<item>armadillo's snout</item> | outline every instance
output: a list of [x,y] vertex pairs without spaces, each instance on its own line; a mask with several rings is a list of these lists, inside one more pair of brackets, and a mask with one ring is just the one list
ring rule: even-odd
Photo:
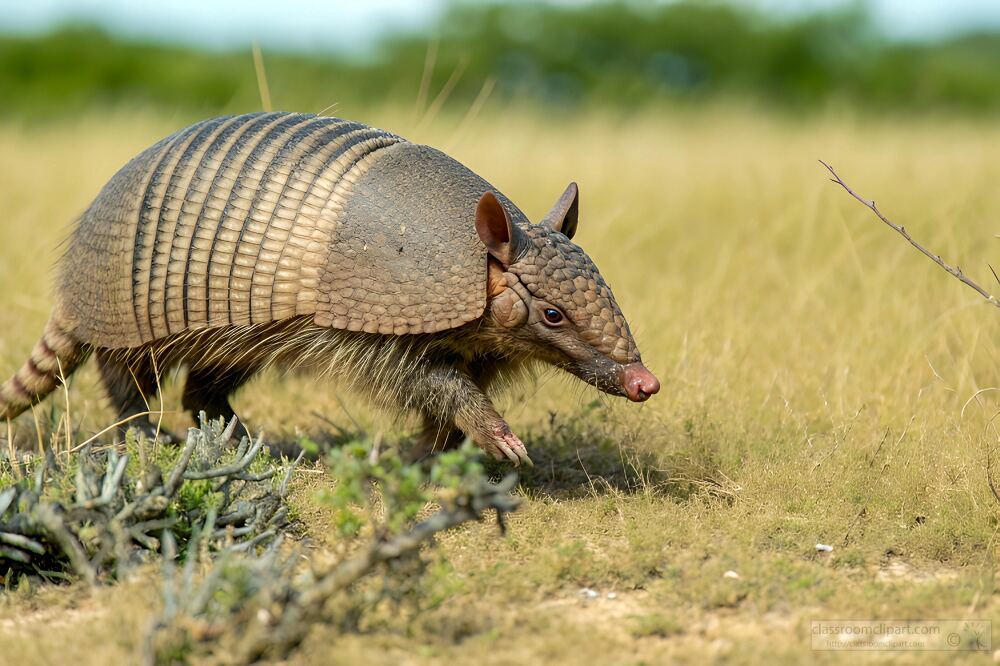
[[631,401],[640,402],[647,400],[650,396],[658,392],[660,388],[660,381],[648,369],[638,362],[634,362],[622,367],[621,372],[621,381],[626,395]]

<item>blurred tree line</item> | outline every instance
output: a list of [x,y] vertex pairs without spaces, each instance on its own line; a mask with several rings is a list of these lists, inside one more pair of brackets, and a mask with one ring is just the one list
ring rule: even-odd
[[[675,3],[598,2],[573,5],[456,2],[429,32],[384,36],[373,57],[264,53],[272,97],[279,108],[319,112],[335,102],[358,104],[401,102],[412,105],[419,96],[425,63],[433,56],[433,72],[424,101],[428,102],[446,88],[448,103],[468,106],[484,89],[500,99],[570,107],[606,105],[628,108],[659,102],[682,104],[716,98],[750,99],[795,112],[842,104],[875,111],[986,113],[1000,108],[1000,33],[981,33],[919,43],[890,41],[877,31],[862,2],[840,10],[801,16],[771,16],[729,3],[688,1]],[[81,109],[126,103],[193,115],[260,108],[260,100],[250,51],[222,53],[121,41],[92,28],[69,28],[41,37],[0,36],[0,114],[37,118],[77,112]]]

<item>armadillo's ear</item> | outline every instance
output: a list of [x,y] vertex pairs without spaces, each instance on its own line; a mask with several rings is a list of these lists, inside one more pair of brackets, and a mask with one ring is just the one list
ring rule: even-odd
[[516,260],[517,252],[517,230],[509,214],[492,191],[487,191],[480,198],[477,206],[475,223],[478,235],[486,247],[490,255],[496,259],[506,268]]
[[576,182],[571,182],[553,207],[540,223],[548,226],[572,239],[577,229],[579,204],[579,194]]

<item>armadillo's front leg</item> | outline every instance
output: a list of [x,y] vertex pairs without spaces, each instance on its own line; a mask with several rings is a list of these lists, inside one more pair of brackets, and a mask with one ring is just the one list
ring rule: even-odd
[[433,415],[439,423],[451,423],[472,438],[474,442],[489,454],[498,459],[509,459],[515,466],[523,463],[532,464],[524,445],[497,411],[488,397],[469,375],[453,366],[445,365],[432,365],[420,372],[413,373],[405,383],[403,395],[408,407],[416,408],[426,414]]
[[466,437],[465,432],[455,427],[452,422],[442,423],[438,422],[436,415],[423,414],[423,425],[410,450],[410,459],[419,460],[435,453],[454,449],[459,447]]

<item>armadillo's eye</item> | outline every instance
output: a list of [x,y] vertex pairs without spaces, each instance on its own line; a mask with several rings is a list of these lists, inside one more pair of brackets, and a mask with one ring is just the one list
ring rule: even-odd
[[562,314],[559,310],[550,307],[545,309],[543,314],[547,324],[552,325],[557,325],[561,323],[564,318]]

